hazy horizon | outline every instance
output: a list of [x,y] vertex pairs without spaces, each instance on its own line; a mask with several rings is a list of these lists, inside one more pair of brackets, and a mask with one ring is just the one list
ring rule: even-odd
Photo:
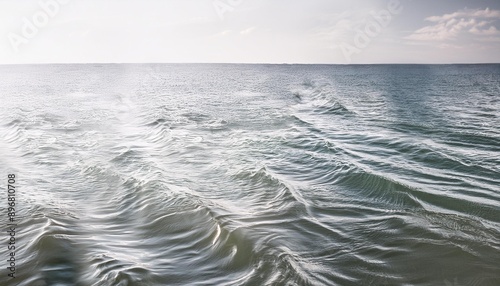
[[17,66],[40,65],[315,65],[338,66],[352,66],[375,65],[423,65],[421,66],[430,65],[500,65],[500,62],[482,62],[460,63],[461,62],[453,63],[351,63],[347,64],[337,63],[281,63],[259,62],[252,63],[252,62],[244,63],[246,62],[64,62],[48,62],[44,63],[0,63],[0,66]]

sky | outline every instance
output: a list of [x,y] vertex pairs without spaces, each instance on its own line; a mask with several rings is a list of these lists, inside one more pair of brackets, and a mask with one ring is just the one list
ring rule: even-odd
[[409,63],[500,63],[500,0],[494,0],[125,0],[0,0],[0,64],[61,63],[310,63],[333,64]]

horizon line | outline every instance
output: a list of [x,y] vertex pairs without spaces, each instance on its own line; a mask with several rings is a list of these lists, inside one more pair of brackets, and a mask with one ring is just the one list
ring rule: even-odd
[[204,64],[211,65],[209,64],[220,65],[335,65],[342,66],[365,65],[496,65],[500,64],[500,62],[474,62],[466,63],[468,62],[446,63],[285,63],[287,62],[282,63],[258,62],[254,63],[248,62],[240,62],[242,63],[234,62],[55,62],[51,63],[47,62],[45,63],[0,63],[0,66],[11,66],[16,65],[20,66],[27,65],[100,65],[98,64],[107,65],[135,65],[172,64]]

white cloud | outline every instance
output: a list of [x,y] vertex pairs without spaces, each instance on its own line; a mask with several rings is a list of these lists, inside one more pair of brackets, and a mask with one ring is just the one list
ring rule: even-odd
[[500,31],[494,26],[490,26],[488,29],[485,29],[481,30],[476,28],[478,27],[474,27],[469,30],[472,34],[483,36],[491,36],[500,35]]
[[232,33],[232,30],[225,30],[217,34],[217,36],[224,36],[228,35]]
[[246,35],[251,33],[257,28],[253,27],[249,27],[251,28],[248,28],[244,30],[240,31],[241,36],[242,35]]
[[477,10],[473,13],[473,17],[486,18],[500,18],[500,11],[498,10],[491,10],[488,8],[484,9],[486,10]]
[[485,36],[494,36],[499,35],[499,30],[492,24],[500,19],[500,10],[492,10],[488,8],[483,10],[463,10],[452,13],[439,16],[433,16],[425,18],[426,21],[434,23],[417,30],[405,38],[406,40],[423,41],[443,41],[456,39],[462,35]]
[[434,16],[428,17],[424,20],[434,22],[445,22],[452,19],[461,18],[500,18],[500,11],[498,10],[492,10],[488,8],[487,8],[483,10],[465,10],[459,11],[449,14],[445,14],[441,16]]

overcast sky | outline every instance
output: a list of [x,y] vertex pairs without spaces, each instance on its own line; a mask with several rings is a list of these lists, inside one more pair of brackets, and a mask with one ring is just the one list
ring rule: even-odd
[[137,62],[254,63],[452,63],[500,62],[500,0],[268,0],[36,0],[0,0],[0,64],[23,63],[133,63]]

